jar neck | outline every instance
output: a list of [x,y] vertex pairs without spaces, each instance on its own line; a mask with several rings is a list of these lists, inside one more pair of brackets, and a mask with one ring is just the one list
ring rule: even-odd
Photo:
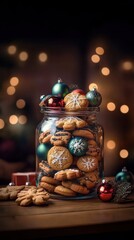
[[41,108],[41,113],[45,114],[44,115],[44,118],[58,118],[75,117],[80,118],[88,122],[89,126],[91,123],[91,125],[96,123],[97,121],[97,115],[100,110],[100,108],[98,107],[86,108],[85,110],[77,111],[67,111],[63,108],[54,108],[50,107],[52,108],[44,107],[46,108]]
[[89,116],[87,115],[95,116],[99,111],[100,113],[100,108],[98,107],[90,107],[77,111],[66,111],[65,108],[57,107],[41,107],[41,113],[43,113],[46,117],[46,115],[49,116],[57,116],[55,115],[62,116],[82,116],[86,115]]

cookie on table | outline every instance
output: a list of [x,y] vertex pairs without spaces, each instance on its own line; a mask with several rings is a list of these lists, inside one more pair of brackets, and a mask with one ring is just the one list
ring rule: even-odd
[[70,167],[73,161],[73,157],[67,148],[62,146],[53,146],[48,152],[47,159],[48,163],[53,170],[62,170]]
[[25,185],[20,185],[22,186],[8,186],[0,188],[0,200],[4,200],[2,201],[7,200],[15,200],[17,198],[17,194],[23,189],[25,188]]
[[47,202],[50,197],[49,193],[42,188],[39,187],[39,188],[35,186],[31,186],[31,187],[26,188],[22,190],[19,192],[15,201],[18,205],[23,206],[25,207],[33,204],[36,205],[46,205]]
[[77,93],[72,92],[68,94],[64,97],[65,109],[67,111],[73,111],[84,110],[88,107],[89,103],[89,101],[86,97],[85,95],[78,93]]

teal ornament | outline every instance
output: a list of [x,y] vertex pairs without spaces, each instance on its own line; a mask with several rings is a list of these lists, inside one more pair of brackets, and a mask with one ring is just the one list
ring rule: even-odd
[[68,150],[69,148],[70,153],[76,156],[81,156],[85,155],[88,149],[88,143],[86,139],[81,137],[75,137],[71,139],[68,145]]
[[62,81],[61,79],[58,79],[58,81],[52,88],[52,94],[55,95],[59,96],[63,98],[67,95],[70,91],[69,87],[63,82]]
[[124,182],[122,181],[131,182],[132,181],[132,177],[130,173],[128,172],[130,171],[127,171],[126,167],[123,167],[122,171],[116,174],[115,178],[116,182]]
[[44,143],[46,144],[42,143],[38,145],[36,151],[36,153],[39,159],[44,160],[48,159],[47,158],[47,154],[49,150],[52,146],[50,144],[46,143]]
[[86,97],[89,101],[89,106],[93,107],[97,107],[100,106],[100,105],[102,101],[102,97],[100,93],[99,93],[94,87],[92,91],[91,89],[88,93],[87,91]]

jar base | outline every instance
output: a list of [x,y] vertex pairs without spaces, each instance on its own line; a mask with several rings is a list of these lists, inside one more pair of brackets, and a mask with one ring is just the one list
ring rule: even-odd
[[65,200],[77,200],[90,199],[98,197],[97,196],[97,195],[96,191],[91,192],[90,194],[86,195],[72,196],[68,197],[70,196],[63,196],[56,194],[50,194],[50,198],[54,199]]

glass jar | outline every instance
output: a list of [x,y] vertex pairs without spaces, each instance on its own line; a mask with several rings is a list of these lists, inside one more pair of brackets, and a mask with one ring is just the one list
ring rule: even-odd
[[99,107],[89,107],[81,111],[67,112],[64,108],[44,107],[40,108],[44,116],[42,120],[38,125],[36,129],[36,185],[42,187],[49,192],[52,198],[63,199],[81,199],[92,198],[96,196],[96,187],[101,178],[103,178],[104,164],[103,152],[104,146],[104,131],[102,126],[97,121],[97,116],[100,110]]

